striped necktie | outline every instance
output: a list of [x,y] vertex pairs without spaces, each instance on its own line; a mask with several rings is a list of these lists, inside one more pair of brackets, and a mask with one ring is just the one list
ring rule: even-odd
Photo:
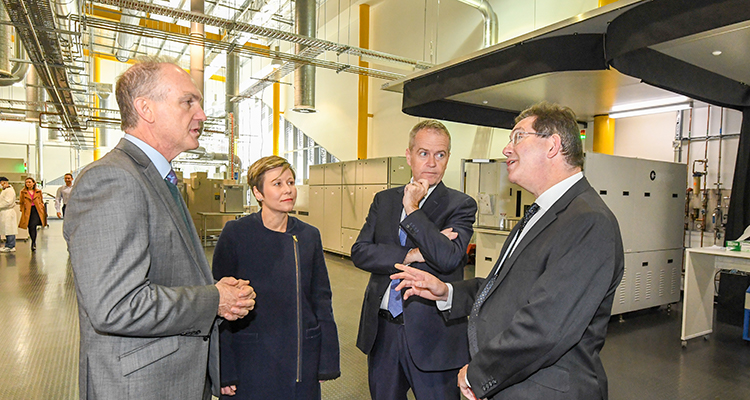
[[[489,279],[472,306],[468,327],[468,336],[470,349],[470,353],[472,357],[478,352],[478,347],[475,322],[481,307],[486,300],[498,276],[499,266]],[[519,227],[515,234],[506,251],[510,252],[513,250],[514,242],[520,235],[527,223],[540,208],[538,204],[533,203],[525,213],[525,215],[519,223]]]

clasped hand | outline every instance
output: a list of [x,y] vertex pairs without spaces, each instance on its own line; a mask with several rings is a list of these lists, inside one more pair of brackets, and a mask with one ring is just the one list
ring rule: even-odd
[[420,179],[407,184],[404,188],[404,196],[402,202],[405,211],[407,215],[416,210],[419,209],[419,203],[427,194],[429,190],[429,182],[425,179]]
[[217,314],[227,320],[232,321],[236,320],[245,316],[254,308],[256,295],[253,288],[249,285],[249,281],[230,277],[225,277],[215,284],[219,292],[220,300]]

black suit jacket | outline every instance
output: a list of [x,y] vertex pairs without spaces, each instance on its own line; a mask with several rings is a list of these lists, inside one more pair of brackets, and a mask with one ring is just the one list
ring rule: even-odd
[[[468,379],[477,398],[509,399],[607,399],[606,375],[599,356],[605,337],[615,291],[623,275],[624,255],[619,227],[616,218],[583,177],[561,197],[530,229],[500,270],[492,289],[474,321],[479,349],[469,364]],[[488,280],[476,279],[455,283],[453,305],[447,317],[462,318],[469,314],[477,294]],[[502,251],[506,251],[508,240]]]
[[[404,186],[376,193],[365,223],[351,251],[351,258],[356,267],[372,273],[365,293],[357,341],[358,348],[368,355],[377,337],[378,312],[384,294],[391,281],[389,275],[398,272],[393,265],[402,262],[410,248],[419,248],[426,262],[412,264],[412,266],[429,272],[446,281],[462,279],[467,247],[473,233],[473,224],[477,207],[475,201],[464,193],[448,188],[441,182],[435,188],[421,208],[400,221],[403,205]],[[428,301],[414,296],[404,303],[404,323],[410,353],[417,367],[428,372],[459,368],[468,362],[468,347],[465,318],[447,321],[442,318],[433,301]],[[439,232],[449,227],[459,234],[453,242]],[[398,235],[399,223],[407,234],[406,246],[401,246]]]

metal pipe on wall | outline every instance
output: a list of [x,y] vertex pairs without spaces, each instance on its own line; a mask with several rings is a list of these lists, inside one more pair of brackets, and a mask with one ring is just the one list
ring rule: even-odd
[[37,181],[42,185],[44,184],[43,163],[43,156],[44,140],[42,136],[42,129],[38,123],[36,126],[36,171]]

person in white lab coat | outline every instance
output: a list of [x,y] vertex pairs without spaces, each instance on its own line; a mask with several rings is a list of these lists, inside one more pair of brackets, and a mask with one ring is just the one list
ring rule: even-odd
[[0,192],[0,235],[5,235],[6,239],[5,247],[0,248],[0,252],[5,253],[15,252],[15,240],[17,233],[17,226],[18,224],[16,212],[14,208],[16,201],[16,193],[6,177],[0,177],[0,188],[3,188]]

